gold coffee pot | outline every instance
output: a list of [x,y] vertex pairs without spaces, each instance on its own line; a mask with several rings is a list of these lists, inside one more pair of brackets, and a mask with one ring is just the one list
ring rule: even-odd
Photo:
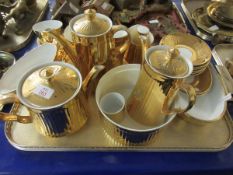
[[[145,56],[144,62],[142,63],[139,78],[128,100],[126,105],[128,114],[134,119],[138,122],[144,124],[153,126],[162,124],[166,118],[166,117],[187,111],[192,107],[195,101],[196,97],[194,88],[192,86],[183,83],[184,78],[188,77],[192,73],[193,67],[192,62],[187,58],[187,55],[190,55],[189,50],[184,48],[178,50],[167,46],[158,45],[150,48],[146,51]],[[177,103],[176,99],[179,90],[183,90],[187,94],[188,98],[187,106],[183,107]]]
[[49,34],[57,40],[64,48],[64,49],[74,63],[79,69],[83,77],[85,77],[92,67],[95,65],[105,64],[110,54],[111,50],[115,49],[120,52],[124,52],[128,47],[129,39],[125,41],[124,45],[115,48],[115,41],[113,37],[114,33],[118,31],[123,30],[128,33],[127,27],[120,25],[113,25],[110,18],[102,14],[96,13],[95,9],[87,9],[83,14],[76,16],[70,20],[69,27],[71,31],[72,35],[72,43],[66,40],[63,36],[56,32],[50,30]]

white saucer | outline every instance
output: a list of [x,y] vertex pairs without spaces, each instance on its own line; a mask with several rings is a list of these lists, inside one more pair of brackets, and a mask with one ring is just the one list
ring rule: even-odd
[[24,74],[26,72],[33,67],[42,64],[52,62],[56,56],[57,48],[55,45],[51,44],[43,44],[34,49],[33,49],[27,53],[22,57],[12,66],[6,71],[0,80],[0,94],[4,94],[15,91],[18,84],[18,82]]
[[[207,93],[197,97],[195,105],[189,111],[185,113],[185,117],[193,118],[200,121],[209,122],[215,121],[221,119],[225,113],[227,107],[227,103],[223,100],[226,94],[224,89],[218,76],[216,70],[212,67],[214,66],[210,66],[210,69],[212,73],[213,83],[212,81],[213,84],[211,88]],[[179,98],[179,102],[181,102],[181,104],[186,104],[185,100],[185,96],[182,92],[181,95],[182,98]]]

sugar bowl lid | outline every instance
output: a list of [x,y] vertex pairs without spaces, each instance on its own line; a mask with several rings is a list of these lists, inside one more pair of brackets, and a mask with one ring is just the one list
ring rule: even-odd
[[84,14],[78,16],[73,18],[71,21],[71,26],[70,26],[73,31],[74,32],[78,35],[88,37],[93,37],[104,34],[110,30],[112,26],[112,21],[106,16],[95,12],[97,11],[93,9],[88,9],[84,11]]
[[183,78],[188,76],[192,73],[193,67],[192,63],[189,57],[192,55],[191,51],[185,48],[174,48],[167,46],[156,46],[149,48],[146,57],[146,61],[149,65],[152,70],[157,72],[167,77],[174,78]]
[[75,97],[80,90],[82,83],[82,78],[80,72],[73,66],[69,64],[61,62],[51,62],[53,63],[44,64],[36,67],[32,69],[25,74],[21,80],[17,90],[17,93],[19,97],[21,102],[27,106],[34,109],[49,109],[53,108],[58,107],[66,103]]

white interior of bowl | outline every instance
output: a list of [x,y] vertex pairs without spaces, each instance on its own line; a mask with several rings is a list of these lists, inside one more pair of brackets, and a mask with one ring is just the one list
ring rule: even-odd
[[112,120],[101,110],[100,105],[100,99],[106,94],[111,92],[115,92],[119,93],[124,96],[126,103],[128,98],[132,91],[138,79],[140,70],[140,65],[138,64],[129,64],[125,65],[119,66],[111,70],[104,75],[100,80],[97,86],[96,91],[96,102],[99,109],[101,113],[107,120],[120,128],[121,128],[132,131],[142,132],[153,131],[153,130],[161,128],[170,122],[174,119],[175,115],[169,116],[168,116],[162,124],[157,126],[149,126],[143,125],[137,122],[130,117],[126,114],[126,116],[124,116],[124,120],[120,123],[116,123],[116,122]]

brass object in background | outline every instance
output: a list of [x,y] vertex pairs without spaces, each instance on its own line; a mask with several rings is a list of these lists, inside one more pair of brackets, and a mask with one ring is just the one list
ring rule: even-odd
[[199,8],[195,10],[194,10],[192,14],[192,17],[194,21],[199,28],[203,30],[209,34],[214,36],[215,35],[222,35],[226,36],[233,37],[233,32],[231,28],[227,28],[220,26],[218,26],[217,30],[211,30],[211,27],[216,25],[209,17],[205,9],[203,8]]
[[[22,8],[21,10],[19,5],[17,10],[16,5],[14,9],[13,7],[11,12],[1,11],[4,14],[11,14],[8,16],[9,20],[7,23],[8,23],[6,27],[6,37],[4,37],[0,36],[0,50],[4,50],[5,51],[10,52],[18,50],[26,45],[30,40],[32,36],[32,28],[33,24],[41,20],[45,13],[47,9],[48,5],[48,0],[38,0],[36,1],[34,0],[29,2],[29,6],[26,7],[28,8]],[[17,19],[18,18],[16,23],[15,20],[11,17],[15,15]],[[24,18],[23,19],[19,18],[24,14]],[[25,10],[25,9],[29,8],[29,11]],[[1,26],[0,28],[2,28],[2,20],[1,22]],[[7,10],[11,10],[11,7],[10,9]],[[21,3],[23,2],[22,0]],[[30,3],[35,3],[33,4]]]
[[229,3],[213,2],[215,3],[211,3],[207,8],[207,13],[210,18],[215,22],[225,27],[229,27],[229,28],[233,29],[233,3]]
[[[193,18],[192,19],[192,14],[196,9],[206,7],[210,4],[210,0],[182,0],[181,5],[182,9],[187,17],[188,20],[194,30],[196,35],[197,35],[203,39],[209,41],[214,45],[224,43],[233,43],[233,37],[231,36],[223,35],[218,33],[218,31],[212,32],[210,33],[205,31],[201,28],[198,26],[196,24]],[[220,29],[218,30],[226,29],[223,27],[219,26]],[[209,18],[207,14],[206,16]],[[214,23],[213,20],[212,22]],[[232,0],[228,0],[230,1]],[[210,25],[209,27],[211,27]]]

